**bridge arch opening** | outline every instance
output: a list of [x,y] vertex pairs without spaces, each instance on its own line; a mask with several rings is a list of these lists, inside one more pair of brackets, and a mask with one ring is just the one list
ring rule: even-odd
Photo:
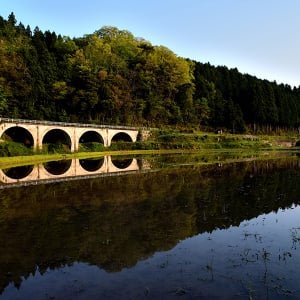
[[104,162],[104,158],[100,159],[83,159],[79,160],[79,162],[82,168],[87,171],[89,172],[93,172],[97,171],[103,166]]
[[130,135],[124,132],[120,132],[116,134],[112,137],[112,143],[115,142],[133,142],[133,141]]
[[34,141],[33,137],[29,131],[22,127],[16,126],[8,128],[2,135],[1,138],[5,140],[11,140],[11,141],[24,144],[25,146],[29,148],[33,147],[34,143]]
[[32,165],[28,165],[26,166],[15,167],[8,169],[2,170],[5,175],[10,178],[13,179],[19,180],[25,178],[30,175],[32,171],[34,166]]
[[60,129],[52,129],[45,134],[42,141],[43,147],[46,147],[49,152],[58,152],[61,150],[71,150],[71,144],[72,144],[70,136],[64,131]]
[[112,162],[115,167],[119,169],[125,169],[127,168],[132,164],[133,160],[134,159],[112,159]]
[[85,148],[86,148],[89,150],[99,150],[96,148],[100,147],[102,147],[104,146],[104,142],[103,138],[98,132],[94,131],[87,131],[80,137],[79,142],[80,147]]
[[67,172],[70,168],[72,163],[72,160],[62,160],[60,161],[54,161],[48,162],[44,164],[44,167],[48,172],[49,173],[53,175],[62,175]]

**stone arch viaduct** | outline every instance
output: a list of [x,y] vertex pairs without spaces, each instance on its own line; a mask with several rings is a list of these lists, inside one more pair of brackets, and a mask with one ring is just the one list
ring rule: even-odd
[[93,142],[97,142],[101,143],[105,146],[110,146],[113,141],[121,140],[131,142],[136,142],[140,136],[141,138],[147,135],[148,131],[135,127],[102,125],[56,122],[31,120],[0,118],[0,137],[2,138],[3,134],[7,135],[14,141],[23,143],[26,145],[35,149],[42,149],[43,145],[49,143],[62,142],[68,145],[71,151],[71,152],[78,151],[80,143]]

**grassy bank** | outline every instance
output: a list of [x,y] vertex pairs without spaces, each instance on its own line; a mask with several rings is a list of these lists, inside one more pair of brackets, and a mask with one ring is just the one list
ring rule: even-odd
[[24,146],[14,143],[5,142],[1,143],[2,155],[7,155],[4,157],[0,157],[0,168],[6,168],[14,166],[33,164],[56,160],[79,158],[88,158],[99,157],[107,155],[135,155],[179,153],[210,153],[239,152],[244,154],[265,151],[274,151],[291,149],[298,141],[296,136],[266,136],[238,135],[219,133],[220,134],[187,131],[181,132],[174,130],[157,130],[152,132],[151,138],[144,142],[128,143],[121,142],[115,143],[109,148],[99,147],[99,145],[81,145],[80,152],[72,153],[64,150],[64,147],[55,146],[53,153],[42,153],[38,154],[31,152]]
[[204,156],[220,155],[229,153],[233,155],[238,155],[241,157],[257,156],[261,156],[268,157],[274,156],[279,152],[274,150],[268,151],[265,149],[221,149],[211,149],[195,150],[173,149],[165,149],[163,150],[128,150],[114,151],[92,152],[81,152],[65,154],[40,154],[27,156],[5,157],[0,158],[0,169],[2,169],[19,166],[35,164],[61,160],[72,159],[77,158],[79,159],[96,158],[102,157],[107,155],[118,156],[127,156],[150,155],[155,155],[178,154],[190,154],[188,155],[200,154]]
[[4,157],[0,157],[0,168],[5,168],[17,166],[33,164],[42,163],[50,161],[54,161],[70,159],[76,158],[80,159],[89,158],[102,157],[108,155],[120,156],[124,155],[143,155],[176,153],[182,153],[182,150],[124,150],[119,151],[112,151],[90,152],[81,152],[61,154],[54,153],[50,154],[39,154],[24,156]]

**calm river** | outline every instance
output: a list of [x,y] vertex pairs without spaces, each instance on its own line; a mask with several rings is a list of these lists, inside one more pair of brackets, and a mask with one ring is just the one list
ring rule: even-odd
[[0,199],[0,299],[18,300],[63,299],[217,299],[300,299],[300,160],[295,153],[285,157],[269,160],[248,159],[244,162],[203,164],[220,158],[210,158],[181,155],[116,159],[109,157],[91,160],[55,162],[0,171]]

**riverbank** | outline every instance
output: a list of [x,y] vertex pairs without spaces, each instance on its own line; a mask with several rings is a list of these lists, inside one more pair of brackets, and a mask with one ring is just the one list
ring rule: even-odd
[[86,151],[86,147],[82,147],[83,151],[74,153],[50,153],[4,157],[0,157],[0,168],[7,168],[17,166],[41,163],[58,160],[77,158],[81,159],[88,158],[100,157],[108,155],[118,156],[133,155],[153,155],[162,154],[185,153],[201,153],[205,154],[230,152],[233,153],[242,153],[247,156],[248,155],[268,152],[272,153],[280,151],[294,150],[297,140],[297,136],[269,136],[263,135],[259,136],[249,135],[238,135],[218,133],[219,134],[198,132],[179,132],[172,130],[160,130],[153,133],[150,139],[144,142],[128,143],[117,143],[102,151]]
[[63,160],[76,158],[81,159],[101,157],[109,155],[119,156],[134,155],[143,155],[176,153],[180,153],[184,151],[180,150],[123,150],[121,151],[112,151],[90,152],[81,152],[61,154],[39,154],[27,156],[2,157],[0,159],[0,168],[14,167],[17,166],[33,164],[42,163],[46,162],[53,161]]
[[295,149],[255,149],[257,150],[251,149],[213,149],[195,150],[173,149],[169,150],[165,149],[166,150],[133,150],[115,151],[93,152],[86,152],[63,154],[40,154],[28,156],[4,157],[0,158],[0,169],[4,169],[13,167],[44,163],[52,161],[66,160],[71,159],[86,159],[99,158],[105,156],[143,156],[177,154],[188,154],[192,155],[196,154],[206,156],[229,154],[237,156],[241,159],[252,156],[257,158],[260,157],[263,159],[269,159],[278,156],[280,152],[295,151]]

